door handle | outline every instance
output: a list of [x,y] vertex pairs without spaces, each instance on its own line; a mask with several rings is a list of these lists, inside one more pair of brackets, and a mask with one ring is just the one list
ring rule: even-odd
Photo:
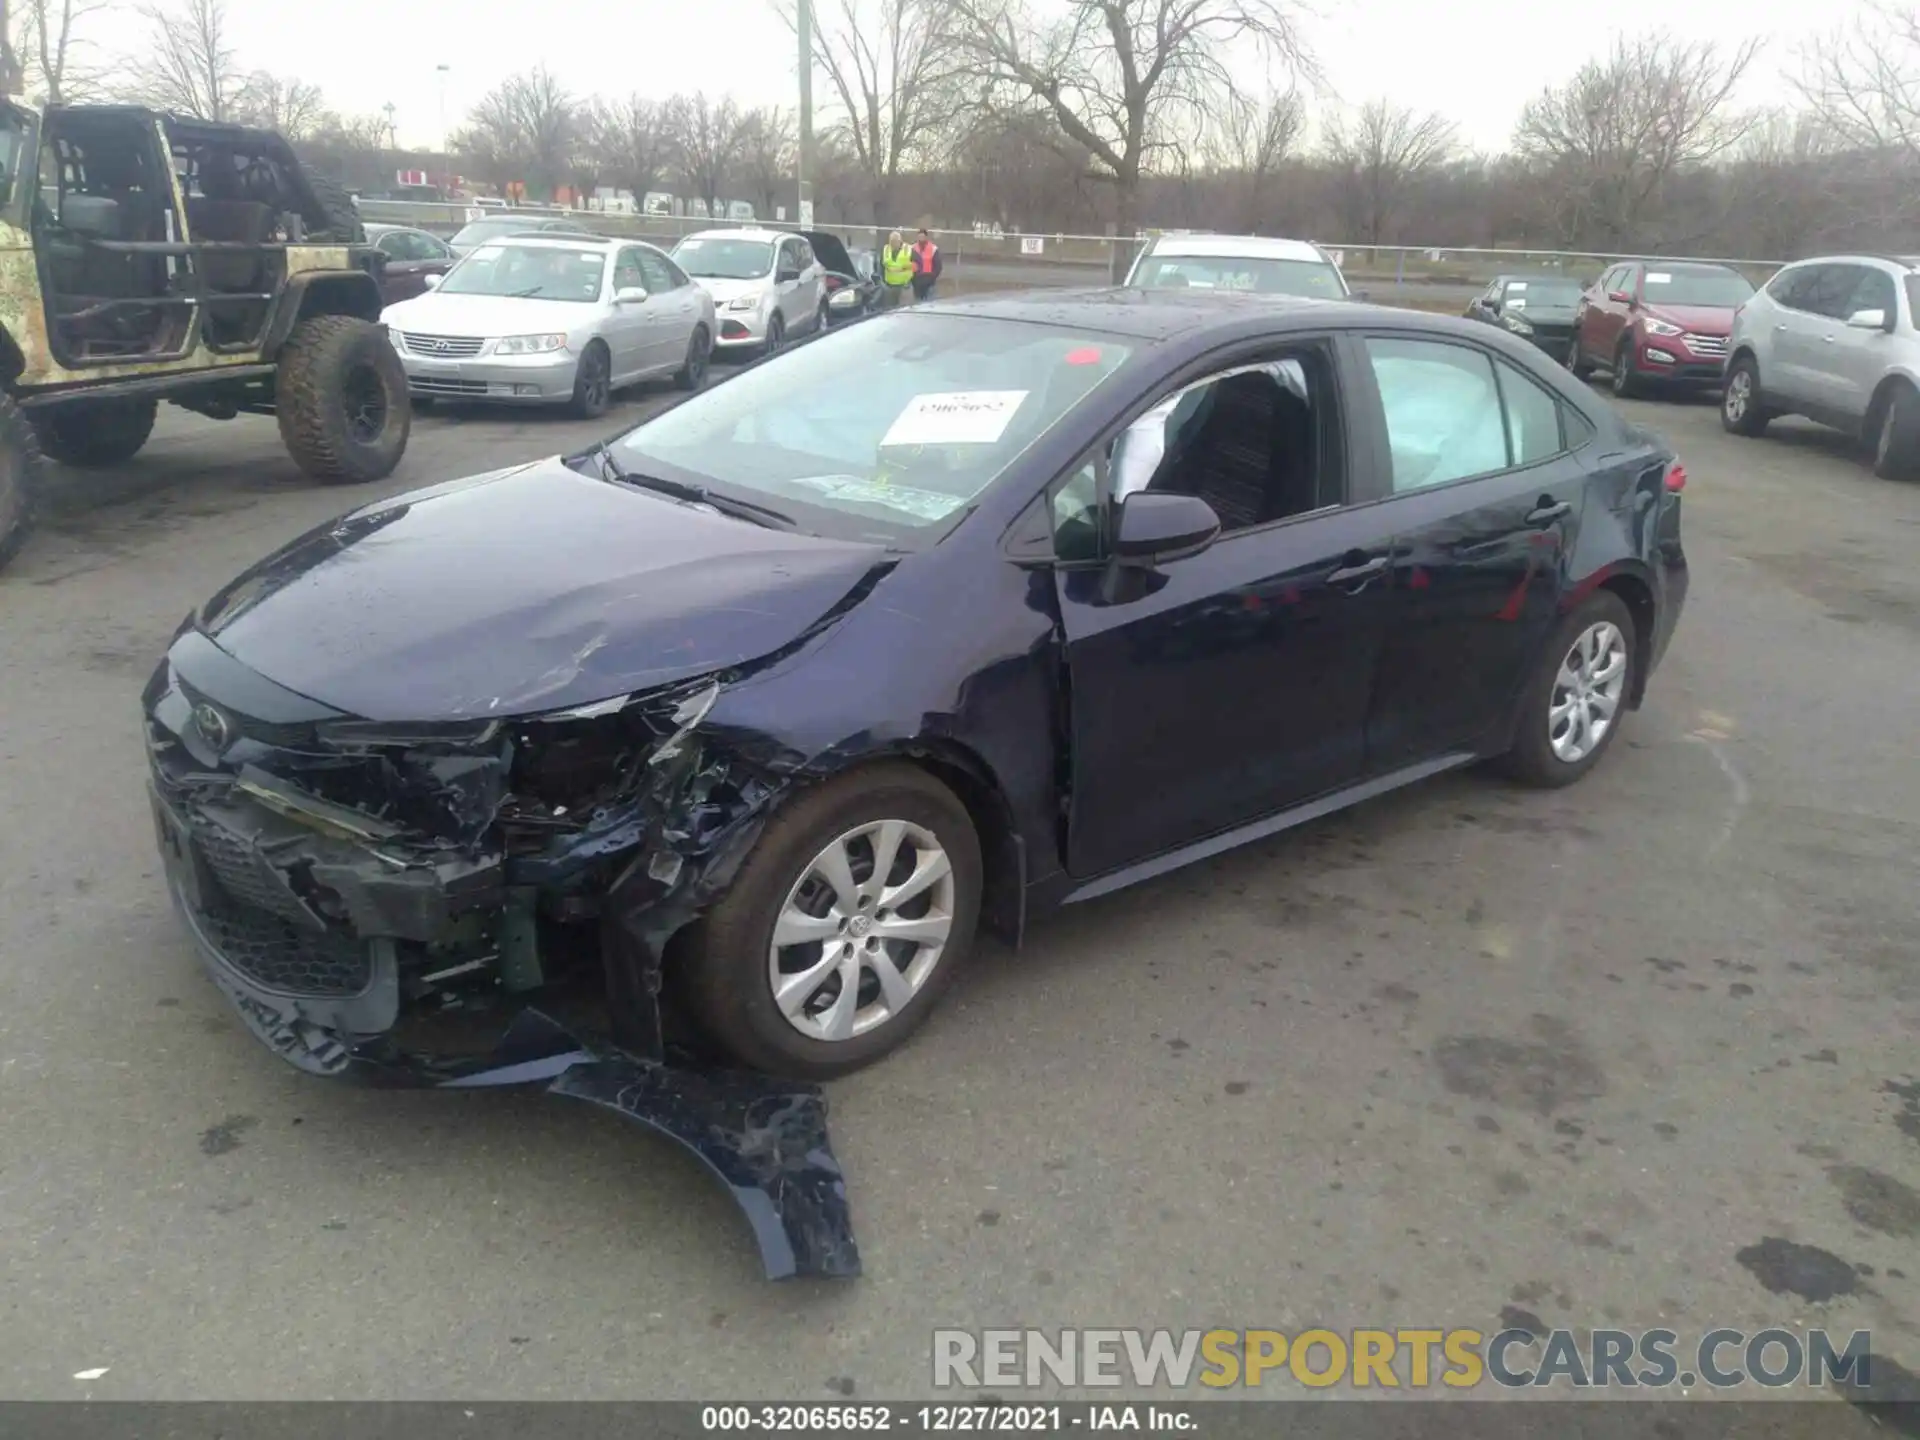
[[1822,337],[1823,343],[1831,345],[1831,344],[1835,343],[1835,337],[1831,334],[1827,334]]
[[1572,509],[1571,502],[1556,502],[1549,496],[1542,496],[1537,506],[1526,517],[1527,524],[1536,525],[1543,525],[1569,514]]
[[1326,578],[1326,583],[1333,585],[1343,585],[1369,581],[1386,571],[1389,562],[1383,554],[1359,563],[1347,565],[1333,571]]

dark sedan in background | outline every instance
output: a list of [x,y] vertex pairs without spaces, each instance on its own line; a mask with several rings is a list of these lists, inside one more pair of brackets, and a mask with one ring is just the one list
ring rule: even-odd
[[1531,343],[1556,361],[1564,362],[1572,342],[1575,316],[1583,290],[1582,282],[1565,276],[1512,274],[1496,277],[1489,287],[1466,308],[1466,318],[1497,325]]
[[364,226],[368,242],[384,256],[380,280],[383,304],[389,305],[421,295],[428,288],[428,277],[445,275],[458,258],[448,242],[425,231],[398,225],[369,223]]
[[[877,317],[745,369],[595,448],[385,498],[292,542],[222,591],[186,621],[144,694],[155,808],[169,886],[210,974],[257,1037],[303,1070],[432,1084],[543,1083],[674,1135],[752,1201],[770,1271],[847,1273],[851,1242],[815,1094],[749,1072],[824,1079],[878,1060],[926,1019],[986,928],[1014,942],[1038,918],[1485,757],[1534,786],[1576,782],[1610,747],[1672,636],[1686,591],[1680,467],[1670,449],[1512,336],[1461,320],[1269,295],[1115,289],[945,302]],[[730,1075],[669,1061],[661,999]],[[463,1017],[499,1046],[462,1060],[435,1048]],[[577,1043],[546,1015],[607,1023],[605,1038]]]
[[871,250],[851,248],[836,235],[823,231],[801,232],[825,270],[823,281],[827,294],[827,317],[829,325],[841,324],[866,317],[874,311],[880,288],[875,255]]

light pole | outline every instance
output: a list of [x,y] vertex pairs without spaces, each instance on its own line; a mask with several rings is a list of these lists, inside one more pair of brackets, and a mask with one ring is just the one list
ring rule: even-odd
[[797,156],[797,220],[802,228],[811,228],[813,222],[810,168],[813,137],[811,76],[812,72],[812,0],[796,0],[796,29],[798,41],[799,88]]
[[449,183],[451,163],[446,117],[446,98],[447,78],[451,69],[450,64],[442,63],[436,66],[438,87],[440,145],[443,169],[442,186],[446,187]]

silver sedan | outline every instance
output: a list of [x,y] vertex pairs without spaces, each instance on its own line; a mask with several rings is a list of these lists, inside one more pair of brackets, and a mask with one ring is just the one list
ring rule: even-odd
[[652,377],[671,376],[686,389],[697,389],[706,375],[715,333],[713,301],[665,253],[645,243],[589,237],[515,236],[478,245],[424,295],[388,307],[382,315],[417,401],[440,398],[525,404],[564,404],[586,419],[604,413],[614,390]]

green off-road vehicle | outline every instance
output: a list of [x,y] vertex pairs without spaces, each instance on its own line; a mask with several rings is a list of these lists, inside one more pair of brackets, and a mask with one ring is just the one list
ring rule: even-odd
[[288,452],[306,473],[324,482],[369,482],[391,473],[405,450],[411,422],[405,374],[380,325],[380,256],[369,248],[351,197],[331,181],[304,168],[278,134],[119,106],[51,107],[42,114],[0,102],[0,565],[12,557],[31,525],[44,456],[69,466],[109,466],[133,457],[149,437],[161,399],[216,420],[247,413],[275,415]]

